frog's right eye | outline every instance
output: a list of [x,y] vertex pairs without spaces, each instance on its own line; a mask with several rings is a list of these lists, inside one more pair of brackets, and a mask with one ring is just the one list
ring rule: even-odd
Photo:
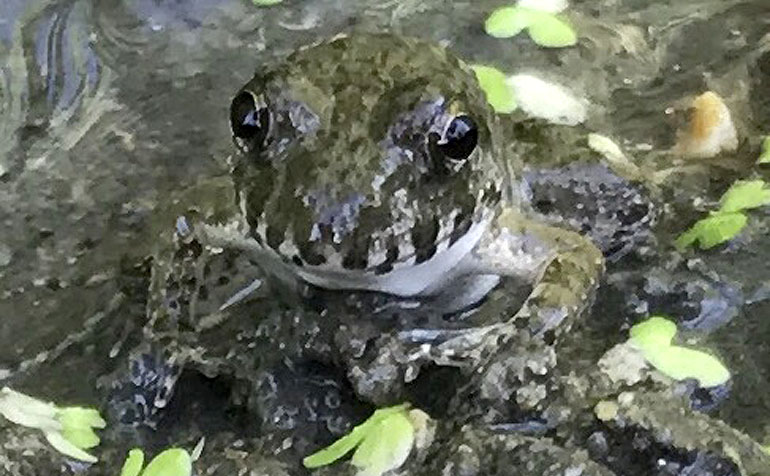
[[269,111],[262,102],[257,100],[253,94],[247,91],[242,91],[233,99],[230,110],[230,118],[232,133],[235,141],[239,148],[244,152],[249,152],[260,149],[263,145],[268,133],[270,122],[270,116]]

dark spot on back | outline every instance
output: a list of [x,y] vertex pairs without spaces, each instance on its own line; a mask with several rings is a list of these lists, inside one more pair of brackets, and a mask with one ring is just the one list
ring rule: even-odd
[[342,262],[343,267],[347,269],[365,269],[368,264],[368,256],[371,239],[371,236],[362,236],[357,231],[352,238],[350,247],[348,251],[345,255]]
[[470,227],[472,222],[471,215],[468,213],[461,212],[455,217],[454,222],[453,230],[450,234],[449,244],[450,246],[456,242],[460,238],[465,235]]
[[399,250],[394,238],[390,238],[386,254],[386,260],[375,268],[375,274],[384,274],[389,272],[393,270],[393,264],[398,258],[399,254]]
[[427,260],[435,254],[436,250],[436,241],[439,227],[438,220],[434,219],[427,222],[419,223],[413,228],[411,236],[413,245],[415,248],[416,263],[420,263]]
[[266,233],[267,245],[274,250],[277,251],[284,238],[284,233],[280,230],[273,226],[269,226]]

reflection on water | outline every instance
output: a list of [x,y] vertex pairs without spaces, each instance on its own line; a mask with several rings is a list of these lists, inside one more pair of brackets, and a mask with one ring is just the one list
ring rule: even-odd
[[[115,297],[131,294],[133,265],[149,252],[158,223],[173,225],[156,217],[174,191],[188,187],[202,177],[221,173],[230,148],[226,119],[230,96],[263,63],[304,43],[345,31],[389,29],[442,42],[472,62],[493,64],[508,73],[536,71],[570,86],[594,105],[588,126],[605,134],[625,139],[628,150],[667,149],[675,140],[671,108],[681,108],[680,100],[709,89],[718,91],[729,103],[745,143],[768,131],[770,74],[770,5],[764,0],[695,0],[674,2],[647,0],[575,1],[571,11],[582,40],[578,47],[561,51],[538,50],[524,38],[498,40],[485,36],[481,28],[485,15],[502,2],[490,0],[475,2],[287,1],[285,6],[261,10],[245,0],[0,0],[0,306],[0,381],[28,387],[51,398],[95,398],[93,389],[60,376],[62,370],[75,371],[93,381],[112,364],[103,358],[115,342],[60,345],[68,334],[117,322],[141,319],[142,305],[123,305]],[[731,321],[711,336],[732,369],[739,369],[731,399],[722,410],[722,416],[759,438],[766,438],[770,369],[766,300],[736,311],[731,300]],[[770,256],[767,239],[728,256],[716,254],[708,260],[719,280],[747,295],[770,278],[766,263]],[[63,361],[52,372],[33,360],[45,362],[56,345]],[[692,297],[720,306],[713,296]],[[760,232],[770,226],[764,214]]]

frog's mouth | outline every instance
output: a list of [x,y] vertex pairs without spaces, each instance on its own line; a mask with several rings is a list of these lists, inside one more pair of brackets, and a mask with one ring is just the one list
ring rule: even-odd
[[443,284],[462,273],[469,261],[465,260],[481,238],[488,225],[488,219],[473,224],[463,236],[450,244],[448,237],[437,244],[437,251],[431,258],[416,264],[413,258],[395,262],[391,271],[379,274],[371,270],[351,270],[326,265],[310,266],[289,265],[294,273],[308,283],[327,289],[339,289],[376,291],[404,297],[429,295],[441,288]]

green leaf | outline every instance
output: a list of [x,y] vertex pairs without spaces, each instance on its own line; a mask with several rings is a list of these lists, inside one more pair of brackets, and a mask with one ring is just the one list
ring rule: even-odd
[[530,25],[533,10],[521,7],[502,7],[492,12],[485,22],[485,32],[491,36],[498,38],[509,38],[515,36]]
[[5,386],[0,393],[0,415],[12,422],[30,428],[40,429],[46,431],[59,431],[61,427],[60,423],[56,420],[57,410],[55,405],[40,400],[15,391]]
[[766,136],[762,143],[760,156],[757,161],[757,164],[765,164],[770,163],[770,136]]
[[729,380],[730,374],[727,368],[715,357],[705,352],[678,346],[656,348],[653,352],[645,353],[645,357],[657,370],[675,380],[681,380],[691,378],[698,380],[699,384],[704,387],[711,387],[723,384]]
[[360,471],[357,476],[379,476],[388,471],[399,467],[405,462],[414,443],[414,427],[404,412],[399,412],[391,415],[375,424],[358,447],[351,461]]
[[735,212],[759,207],[765,205],[770,204],[770,188],[766,188],[766,183],[762,180],[752,180],[750,181],[739,181],[733,184],[725,193],[722,197],[721,202],[720,212]]
[[535,43],[544,47],[555,48],[572,46],[577,43],[577,36],[574,30],[567,22],[552,14],[545,12],[529,12],[530,23],[528,27],[528,31],[530,36]]
[[97,410],[92,408],[72,407],[65,407],[58,410],[57,418],[64,428],[90,428],[92,427],[102,429],[106,427],[106,423]]
[[142,476],[190,476],[192,472],[192,463],[190,455],[186,450],[178,448],[170,448],[160,453],[150,462],[142,473]]
[[99,445],[100,439],[98,435],[90,428],[64,428],[61,433],[65,439],[80,449],[89,449]]
[[359,425],[353,428],[351,432],[337,440],[329,446],[318,451],[308,456],[303,459],[303,465],[309,469],[320,467],[330,464],[342,457],[360,444],[367,435],[377,424],[391,415],[406,411],[408,404],[403,404],[376,410],[369,418]]
[[676,324],[670,320],[660,316],[654,316],[633,326],[630,330],[630,336],[633,343],[645,351],[662,347],[668,347],[676,334],[677,330]]
[[494,67],[479,65],[472,65],[471,67],[475,73],[480,85],[486,96],[487,100],[497,113],[508,113],[512,112],[516,109],[517,105],[513,92],[506,82],[506,77],[504,73]]
[[252,3],[257,6],[268,6],[278,4],[282,2],[284,0],[252,0]]
[[135,448],[130,450],[121,470],[120,476],[138,476],[144,464],[144,453],[140,448]]
[[46,431],[44,434],[47,440],[55,450],[65,455],[78,460],[90,463],[94,463],[98,461],[96,457],[82,450],[70,442],[58,431]]
[[675,246],[681,250],[693,244],[698,241],[701,249],[708,249],[725,242],[735,237],[745,226],[747,222],[747,217],[742,213],[736,212],[734,213],[720,213],[714,214],[697,222],[687,231],[678,237],[675,242]]
[[698,380],[699,384],[704,387],[718,386],[724,383],[731,377],[728,370],[716,357],[704,352],[670,344],[677,331],[676,324],[668,319],[658,316],[654,316],[632,327],[630,331],[630,341],[641,350],[646,360],[659,371],[673,379],[680,380],[691,378]]

